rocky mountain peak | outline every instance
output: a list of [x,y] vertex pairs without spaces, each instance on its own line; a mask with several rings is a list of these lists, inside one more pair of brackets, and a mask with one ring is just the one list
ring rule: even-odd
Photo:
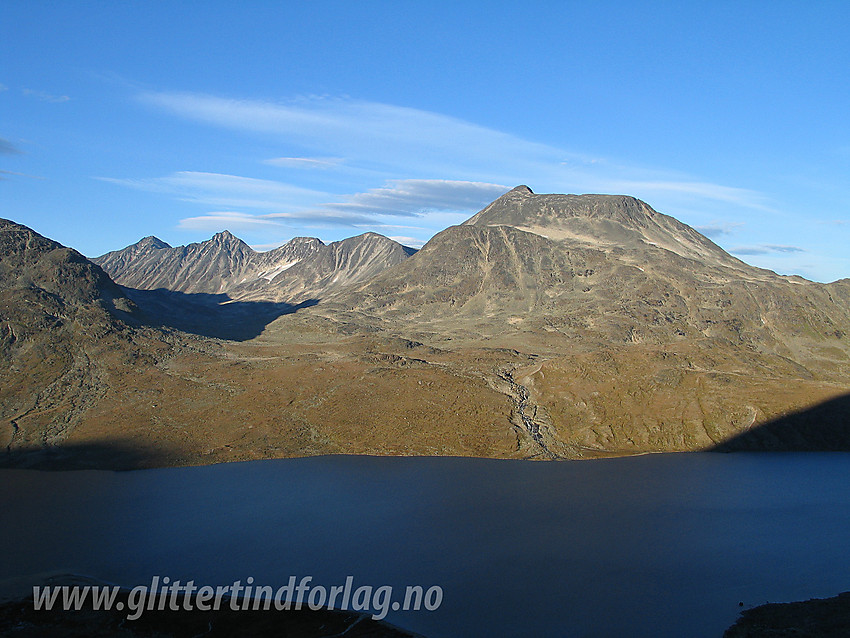
[[247,244],[227,230],[214,234],[210,241],[213,244],[224,247],[248,248]]
[[320,239],[313,237],[294,237],[285,245],[290,245],[294,247],[298,246],[309,247],[316,247],[325,245]]
[[555,223],[572,218],[606,219],[629,224],[640,223],[645,218],[656,213],[646,204],[632,196],[599,194],[570,195],[554,194],[536,194],[526,186],[518,186],[497,199],[465,223],[472,225],[508,225],[518,227],[537,225],[544,223]]
[[509,226],[554,240],[604,250],[621,249],[644,250],[649,247],[662,248],[688,258],[740,267],[740,262],[695,230],[673,218],[655,211],[646,203],[632,196],[605,194],[534,194],[528,187],[518,186],[496,200],[465,222],[467,226]]
[[143,238],[135,244],[135,248],[147,250],[149,249],[158,250],[172,247],[169,244],[161,240],[155,236],[151,235]]
[[[109,302],[124,295],[102,269],[77,252],[39,234],[27,227],[8,220],[0,220],[0,292],[6,291],[29,298],[36,307],[69,307],[73,305],[92,305],[98,300]],[[47,293],[50,297],[42,297],[40,293]],[[4,314],[0,308],[0,318]]]

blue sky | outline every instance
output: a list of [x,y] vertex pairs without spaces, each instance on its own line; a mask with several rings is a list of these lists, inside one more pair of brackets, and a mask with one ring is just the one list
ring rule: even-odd
[[510,187],[525,183],[536,192],[631,194],[693,226],[749,263],[822,281],[850,276],[850,37],[850,2],[462,2],[49,2],[0,0],[0,213],[93,257],[153,234],[174,245],[200,241],[225,227],[256,247],[271,247],[300,234],[330,241],[373,230],[417,247],[446,226],[462,221]]

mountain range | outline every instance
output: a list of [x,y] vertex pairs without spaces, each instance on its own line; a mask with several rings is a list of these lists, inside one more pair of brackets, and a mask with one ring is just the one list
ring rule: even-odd
[[316,238],[298,237],[269,252],[258,252],[227,231],[215,234],[209,241],[173,248],[153,235],[121,250],[108,253],[91,261],[99,265],[120,285],[141,289],[164,289],[186,293],[226,294],[233,300],[284,301],[297,304],[307,299],[324,296],[348,285],[371,278],[384,269],[403,261],[416,251],[376,233],[367,233],[327,245]]
[[[503,195],[463,224],[443,230],[417,252],[373,233],[326,245],[317,239],[299,237],[272,251],[260,254],[226,231],[202,243],[173,248],[153,237],[90,261],[8,221],[0,229],[3,355],[13,362],[12,386],[4,383],[2,418],[9,423],[8,464],[41,464],[47,452],[87,442],[106,450],[120,438],[124,448],[150,452],[117,465],[179,464],[324,453],[449,454],[521,458],[581,458],[662,451],[718,449],[850,449],[850,280],[821,284],[756,268],[735,258],[695,230],[629,196],[536,194],[523,185]],[[21,344],[26,340],[69,353],[49,375]],[[81,385],[60,382],[72,368]],[[80,367],[81,352],[98,363]],[[65,389],[56,396],[46,389],[56,383]],[[22,342],[21,325],[35,325]],[[75,308],[75,315],[49,304]]]

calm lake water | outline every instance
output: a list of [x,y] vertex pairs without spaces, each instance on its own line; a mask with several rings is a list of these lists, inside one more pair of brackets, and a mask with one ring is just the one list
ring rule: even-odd
[[437,611],[390,612],[386,620],[429,637],[492,636],[718,636],[738,617],[739,605],[830,596],[850,589],[850,453],[768,454],[658,454],[656,455],[582,462],[535,462],[450,458],[322,457],[129,472],[1,470],[0,579],[54,571],[83,574],[130,587],[149,583],[154,574],[213,586],[253,577],[256,584],[285,585],[290,575],[312,575],[316,584],[337,585],[353,574],[356,585],[441,585],[445,598]]

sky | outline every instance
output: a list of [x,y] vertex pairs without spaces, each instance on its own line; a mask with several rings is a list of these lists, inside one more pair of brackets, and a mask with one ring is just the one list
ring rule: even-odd
[[261,251],[300,235],[330,242],[372,230],[418,248],[439,230],[461,222],[513,186],[525,184],[537,193],[612,193],[632,195],[690,225],[747,263],[819,281],[850,277],[850,2],[814,2],[438,2],[215,2],[75,2],[0,0],[0,214],[93,257],[154,235],[174,246],[202,240],[226,228]]

